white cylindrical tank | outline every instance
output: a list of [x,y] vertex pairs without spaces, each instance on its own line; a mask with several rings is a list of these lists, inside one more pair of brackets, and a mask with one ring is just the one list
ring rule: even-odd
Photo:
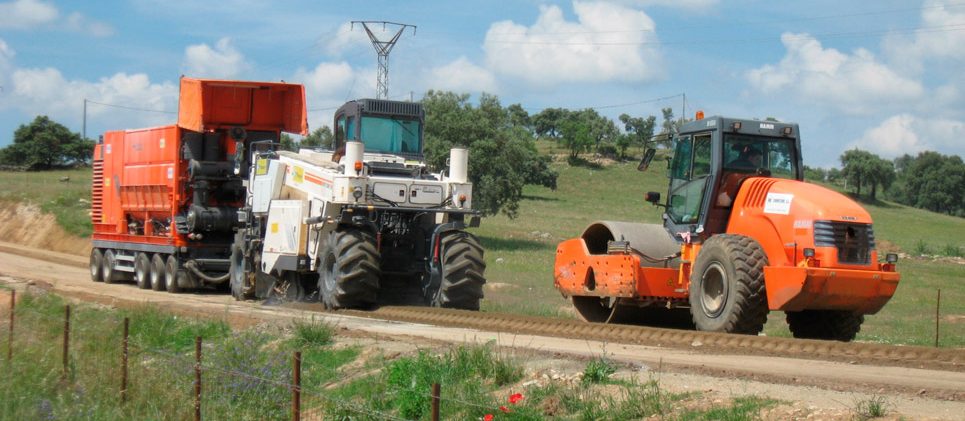
[[364,147],[363,143],[356,141],[348,141],[345,145],[345,154],[342,163],[344,166],[344,174],[350,176],[355,176],[359,174],[358,170],[356,168],[356,162],[363,162],[364,156]]
[[456,183],[465,183],[468,179],[468,149],[464,148],[451,148],[449,163],[450,165],[448,181]]

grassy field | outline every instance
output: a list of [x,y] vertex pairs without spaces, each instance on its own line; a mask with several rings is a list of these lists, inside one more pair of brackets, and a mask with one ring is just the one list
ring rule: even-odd
[[[500,216],[486,218],[476,231],[486,248],[487,276],[489,282],[498,284],[488,293],[483,310],[514,312],[539,315],[574,317],[570,305],[553,287],[553,266],[557,242],[579,235],[588,224],[597,220],[617,220],[660,224],[661,209],[644,202],[643,195],[648,191],[667,192],[666,165],[656,161],[646,173],[636,172],[636,163],[572,166],[560,162],[554,166],[560,173],[557,191],[531,186],[525,189],[518,218],[513,220]],[[858,340],[888,343],[929,345],[934,343],[934,317],[937,289],[942,288],[941,347],[965,347],[965,264],[949,262],[945,259],[909,258],[898,262],[902,280],[894,297],[879,314],[868,316]],[[922,243],[932,254],[953,248],[965,251],[965,220],[883,201],[864,204],[874,219],[876,240],[885,247],[917,256]],[[766,335],[789,336],[782,313],[773,313],[765,329]]]
[[[677,394],[665,392],[657,381],[612,377],[619,367],[602,356],[589,362],[581,376],[576,373],[569,379],[524,381],[538,376],[526,369],[527,357],[500,351],[490,345],[464,346],[387,356],[379,350],[336,341],[334,326],[316,322],[294,322],[287,328],[261,326],[237,330],[218,320],[197,320],[174,316],[150,307],[119,311],[84,305],[72,307],[71,349],[68,374],[62,377],[61,338],[64,301],[53,295],[24,295],[18,304],[14,358],[0,362],[4,375],[0,388],[0,419],[37,420],[192,419],[194,406],[194,337],[203,336],[201,416],[205,419],[289,419],[291,411],[292,352],[302,351],[301,406],[302,419],[429,420],[431,384],[442,384],[441,419],[461,419],[536,420],[551,416],[560,420],[639,419],[655,416],[681,420],[752,419],[780,402],[757,395],[710,401],[699,393]],[[130,318],[129,380],[126,403],[120,403],[121,320]],[[1,335],[0,344],[6,351],[6,335]]]
[[[483,310],[566,317],[574,317],[570,304],[551,285],[556,246],[560,241],[577,236],[591,222],[603,219],[649,223],[660,223],[661,209],[644,202],[643,197],[646,191],[667,192],[666,165],[657,159],[647,173],[637,172],[635,162],[571,165],[561,162],[553,164],[560,174],[557,190],[531,186],[526,187],[517,218],[512,220],[501,215],[485,218],[480,228],[473,230],[481,238],[486,249],[487,277],[492,287],[483,303]],[[903,279],[893,299],[879,314],[868,317],[858,340],[906,344],[932,344],[934,340],[934,314],[937,289],[942,288],[941,346],[965,347],[965,264],[930,258],[908,258],[898,263]],[[863,204],[873,216],[879,248],[917,256],[924,253],[950,255],[965,250],[965,219],[938,214],[881,200]],[[74,234],[84,235],[90,232],[86,203],[90,180],[89,169],[38,173],[0,172],[0,200],[29,200],[58,216],[58,221]],[[782,314],[774,313],[765,329],[766,335],[789,336]],[[551,153],[554,147],[543,144],[540,149]],[[64,176],[70,176],[70,182],[57,181]]]

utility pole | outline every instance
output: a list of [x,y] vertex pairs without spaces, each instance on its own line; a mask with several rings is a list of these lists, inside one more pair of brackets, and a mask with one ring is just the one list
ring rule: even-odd
[[83,109],[83,113],[82,134],[82,139],[86,141],[87,138],[86,133],[87,108],[87,104],[88,100],[85,98],[84,97]]
[[[354,24],[361,24],[369,37],[377,53],[378,57],[377,92],[377,99],[388,99],[388,56],[398,40],[407,27],[412,27],[414,36],[416,31],[416,26],[412,25],[385,21],[351,21],[351,29],[354,29]],[[387,41],[380,40],[371,30],[369,25],[381,24],[384,32],[389,24],[399,28],[393,37]]]

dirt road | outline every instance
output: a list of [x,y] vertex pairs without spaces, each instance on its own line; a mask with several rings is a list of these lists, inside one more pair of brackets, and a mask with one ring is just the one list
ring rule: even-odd
[[846,363],[762,356],[721,355],[685,350],[528,335],[519,335],[360,318],[337,313],[325,313],[289,308],[263,306],[255,302],[236,302],[231,296],[216,294],[173,294],[138,289],[129,283],[108,285],[90,282],[85,258],[74,255],[53,253],[40,250],[23,250],[23,246],[0,242],[0,282],[19,288],[30,282],[61,295],[75,299],[123,307],[148,303],[180,313],[210,317],[228,318],[229,322],[242,325],[262,322],[287,323],[296,318],[321,318],[337,324],[348,336],[370,337],[377,334],[381,341],[430,346],[442,343],[459,343],[496,341],[501,346],[527,352],[563,371],[582,371],[581,360],[603,354],[627,365],[623,375],[640,374],[659,377],[662,385],[671,390],[701,391],[711,396],[734,396],[757,394],[788,401],[821,419],[838,418],[854,407],[855,403],[876,396],[885,396],[896,413],[918,419],[965,419],[965,373],[922,369],[865,365],[858,361]]

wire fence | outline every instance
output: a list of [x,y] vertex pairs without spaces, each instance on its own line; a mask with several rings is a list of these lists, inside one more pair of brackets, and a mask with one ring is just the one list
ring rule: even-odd
[[[378,396],[335,394],[335,388],[346,381],[346,374],[323,364],[314,365],[304,359],[301,351],[250,352],[260,344],[245,340],[206,344],[202,336],[196,336],[193,343],[160,346],[131,332],[140,321],[112,312],[72,311],[70,304],[57,308],[45,305],[20,306],[15,292],[11,293],[9,308],[0,324],[0,348],[3,352],[0,368],[8,380],[20,377],[36,384],[56,384],[60,391],[71,393],[75,402],[88,402],[91,408],[73,408],[86,418],[135,416],[156,419],[289,419],[297,420],[350,419],[405,420],[393,408],[370,404],[373,400],[384,403],[401,394],[409,394],[428,404],[424,411],[433,420],[439,420],[440,408],[446,404],[469,408],[472,413],[492,411],[495,407],[464,397],[444,397],[438,383],[425,390],[397,389],[384,384]],[[51,397],[42,399],[32,413],[43,420],[59,418]],[[302,376],[308,374],[325,382],[303,386]],[[118,402],[111,408],[97,407],[96,402]]]

